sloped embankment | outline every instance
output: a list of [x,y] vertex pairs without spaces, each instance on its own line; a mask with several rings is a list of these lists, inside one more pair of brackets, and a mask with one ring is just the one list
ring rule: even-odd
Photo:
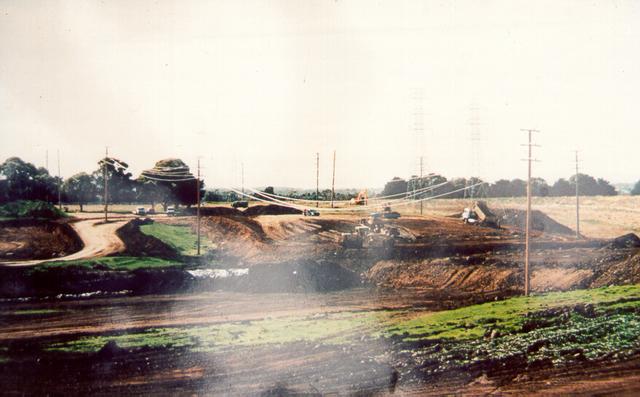
[[[523,263],[520,255],[505,254],[490,256],[455,256],[443,258],[400,261],[390,260],[379,261],[365,273],[365,278],[378,286],[397,289],[406,288],[419,288],[476,292],[512,292],[521,290],[524,279]],[[532,290],[540,292],[599,287],[611,285],[631,284],[640,282],[640,250],[636,247],[614,248],[610,243],[608,247],[597,249],[575,249],[570,252],[560,249],[546,250],[542,253],[538,252],[532,264],[531,281]]]
[[124,242],[126,247],[122,255],[126,256],[143,257],[156,257],[168,259],[178,259],[180,256],[177,251],[162,241],[152,236],[142,233],[139,226],[153,222],[150,220],[137,219],[137,218],[127,223],[116,231],[119,238]]
[[28,219],[0,221],[0,260],[45,259],[61,257],[82,250],[83,244],[75,231],[69,224],[62,222]]

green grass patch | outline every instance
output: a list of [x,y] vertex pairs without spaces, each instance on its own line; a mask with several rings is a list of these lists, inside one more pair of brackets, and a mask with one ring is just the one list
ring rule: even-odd
[[405,335],[407,340],[426,339],[475,339],[483,336],[488,328],[495,329],[503,334],[518,331],[527,320],[526,314],[541,311],[547,309],[575,305],[580,303],[589,304],[597,304],[610,303],[625,299],[635,300],[632,304],[637,304],[640,297],[640,285],[619,286],[564,292],[557,292],[527,297],[519,297],[446,311],[425,314],[416,318],[398,323],[380,334],[384,336],[395,335]]
[[[154,222],[154,223],[143,225],[140,228],[143,233],[153,237],[157,238],[173,248],[183,255],[191,256],[197,254],[197,235],[192,231],[190,226],[186,225],[170,225]],[[211,242],[201,236],[201,251],[205,252],[212,247]]]
[[4,313],[6,316],[6,314],[13,315],[26,315],[24,316],[33,315],[42,315],[58,313],[60,312],[60,310],[50,309],[26,309],[24,310],[17,310],[9,312]]
[[346,343],[356,334],[369,333],[383,322],[389,320],[389,314],[376,312],[343,312],[339,313],[329,313],[319,316],[278,318],[190,327],[154,328],[129,334],[84,337],[75,341],[53,344],[47,349],[52,351],[75,352],[96,352],[112,339],[121,347],[132,348],[145,346],[170,348],[187,347],[199,351],[213,351],[236,346],[255,346],[269,344],[281,344],[302,341],[322,341],[326,343],[339,344]]
[[43,263],[33,267],[33,271],[39,271],[62,267],[75,266],[79,266],[88,268],[105,267],[110,270],[133,270],[143,268],[158,268],[176,266],[181,266],[182,264],[174,260],[169,260],[152,257],[119,257],[107,257],[83,260],[65,261],[56,261]]

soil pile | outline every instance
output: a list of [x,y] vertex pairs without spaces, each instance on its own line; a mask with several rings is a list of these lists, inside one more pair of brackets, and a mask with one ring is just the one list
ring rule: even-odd
[[522,272],[515,266],[478,265],[464,264],[462,258],[443,258],[439,259],[410,262],[380,261],[365,273],[365,278],[381,287],[402,288],[420,288],[459,291],[475,291],[488,293],[498,291],[508,291],[521,284],[520,280],[523,276]]
[[244,215],[252,217],[256,216],[265,215],[283,215],[298,214],[302,214],[302,211],[294,208],[286,207],[280,205],[274,204],[269,204],[267,205],[262,205],[254,206],[250,207],[243,211]]
[[640,239],[637,235],[633,233],[629,233],[614,239],[607,245],[607,248],[615,249],[626,248],[636,248],[640,247]]
[[[218,207],[201,207],[200,212],[201,216],[229,216],[227,217],[243,216],[244,213],[234,208],[228,207],[216,206]],[[184,213],[188,215],[196,215],[197,211],[197,207],[189,207],[184,210]]]
[[52,222],[41,220],[28,220],[13,220],[0,222],[0,259],[5,260],[40,259],[56,258],[71,254],[82,249],[83,245],[77,234],[70,225],[64,223]]
[[260,254],[265,247],[269,242],[269,240],[260,224],[252,219],[244,216],[214,216],[210,217],[203,217],[201,221],[201,226],[202,230],[210,241],[216,244],[221,253],[227,254],[233,256],[246,258]]
[[[542,212],[534,209],[531,214],[531,225],[533,230],[554,234],[569,235],[575,234],[575,231],[566,226],[561,224]],[[510,209],[504,209],[501,218],[501,225],[510,225],[522,229],[526,228],[526,210]]]
[[156,257],[168,259],[177,259],[180,255],[171,247],[155,237],[144,234],[140,229],[141,225],[153,223],[151,219],[144,219],[136,218],[126,224],[117,230],[116,233],[121,240],[125,243],[126,247],[122,255],[128,256],[145,257]]

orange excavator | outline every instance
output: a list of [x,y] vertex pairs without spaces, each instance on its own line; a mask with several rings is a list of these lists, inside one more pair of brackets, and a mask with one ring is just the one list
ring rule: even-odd
[[368,195],[366,190],[361,190],[358,194],[356,198],[352,198],[350,201],[351,204],[358,205],[367,205],[368,199]]

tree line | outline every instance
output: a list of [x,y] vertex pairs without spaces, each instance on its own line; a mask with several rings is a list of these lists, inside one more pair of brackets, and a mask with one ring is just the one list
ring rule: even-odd
[[[104,202],[104,191],[105,174],[107,179],[107,197],[109,203],[144,203],[161,204],[165,209],[169,205],[194,205],[197,200],[196,179],[187,172],[182,171],[178,176],[171,174],[171,166],[189,169],[180,159],[171,159],[166,168],[167,160],[159,161],[154,169],[158,168],[158,164],[162,165],[161,177],[147,177],[142,175],[135,179],[128,169],[128,163],[112,158],[104,158],[99,161],[97,169],[90,173],[80,172],[64,180],[50,174],[46,168],[38,167],[17,157],[11,157],[0,165],[0,204],[20,200],[37,200],[55,203],[58,199],[58,191],[62,202],[79,204],[81,212],[84,205],[89,203]],[[205,184],[200,181],[201,190]]]
[[[410,194],[414,191],[426,188],[433,187],[415,195],[416,198],[431,197],[441,195],[448,198],[483,197],[519,197],[526,196],[527,182],[521,179],[501,179],[491,183],[486,183],[478,178],[455,178],[450,180],[440,175],[433,174],[422,178],[415,176],[407,181],[399,177],[395,177],[387,183],[380,195],[384,196],[403,193]],[[576,175],[567,179],[561,178],[551,185],[541,178],[532,178],[532,195],[540,197],[553,196],[565,196],[576,195]],[[577,178],[580,196],[595,196],[600,195],[607,196],[618,195],[617,191],[608,181],[585,174],[578,174]],[[638,188],[640,194],[640,184]]]

